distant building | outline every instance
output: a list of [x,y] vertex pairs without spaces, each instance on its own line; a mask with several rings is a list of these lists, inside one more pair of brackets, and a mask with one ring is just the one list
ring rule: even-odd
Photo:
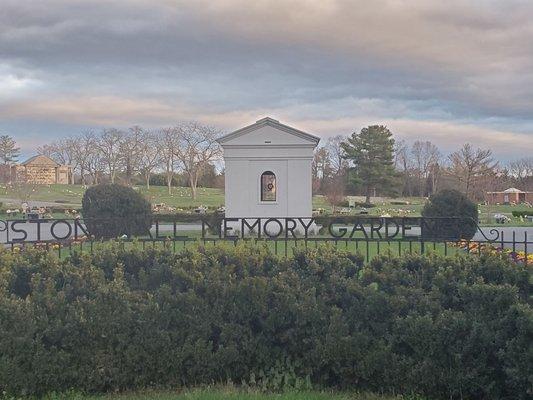
[[488,204],[503,204],[516,203],[514,204],[523,203],[533,203],[533,192],[528,192],[524,191],[514,188],[510,188],[503,191],[495,192],[487,192],[485,195],[485,199]]
[[20,181],[38,184],[70,184],[72,180],[72,168],[67,165],[62,165],[48,157],[43,155],[37,155],[29,159],[22,163],[11,166],[10,177],[10,181]]

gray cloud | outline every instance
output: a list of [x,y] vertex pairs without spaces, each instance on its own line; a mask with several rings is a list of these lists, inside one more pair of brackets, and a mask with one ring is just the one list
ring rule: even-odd
[[[2,0],[0,26],[0,129],[21,132],[26,124],[33,130],[53,131],[59,125],[66,127],[142,124],[163,126],[185,117],[216,122],[229,130],[271,111],[303,125],[312,120],[324,135],[336,130],[346,134],[360,127],[343,124],[388,121],[410,137],[416,132],[451,146],[486,135],[487,143],[502,144],[498,137],[505,137],[509,148],[533,151],[528,143],[533,125],[533,4],[525,1],[395,1],[250,1],[238,0],[212,1],[81,1],[75,0],[26,1]],[[440,127],[440,133],[419,127]],[[509,158],[509,152],[494,149]]]

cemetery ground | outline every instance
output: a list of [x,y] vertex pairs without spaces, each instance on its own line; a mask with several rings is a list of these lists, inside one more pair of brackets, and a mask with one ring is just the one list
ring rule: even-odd
[[[198,188],[197,200],[190,197],[190,189],[186,187],[173,187],[170,195],[168,189],[162,186],[152,186],[148,189],[144,186],[136,186],[135,189],[141,193],[154,205],[164,205],[162,212],[167,208],[172,212],[188,211],[200,206],[216,209],[224,204],[224,194],[221,189],[211,188]],[[80,185],[43,185],[34,187],[29,198],[30,205],[45,206],[58,209],[65,208],[71,208],[76,209],[81,207],[81,201],[86,188]],[[376,216],[384,215],[397,216],[419,216],[425,202],[425,198],[391,198],[377,197],[372,199],[374,207],[366,208],[367,215]],[[525,205],[493,205],[489,206],[480,204],[480,225],[495,225],[494,214],[503,214],[511,220],[505,226],[533,226],[533,222],[512,216],[512,211],[525,211],[533,209]],[[19,194],[5,186],[0,186],[0,200],[2,207],[0,214],[4,216],[6,209],[19,207],[21,202]],[[328,203],[326,197],[321,195],[314,195],[313,200],[313,209],[331,213],[332,208]],[[336,211],[353,215],[361,212],[361,207],[351,208],[342,207],[335,207]],[[355,201],[362,202],[364,197],[354,197]],[[53,217],[61,217],[65,214],[59,213]]]

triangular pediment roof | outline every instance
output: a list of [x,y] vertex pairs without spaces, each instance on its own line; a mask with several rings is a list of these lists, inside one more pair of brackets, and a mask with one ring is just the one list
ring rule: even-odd
[[222,145],[240,137],[258,130],[265,127],[271,127],[279,131],[281,131],[301,139],[305,143],[317,145],[320,139],[320,138],[305,132],[281,123],[278,121],[269,117],[265,117],[257,121],[253,124],[247,126],[230,133],[216,140]]
[[21,164],[25,166],[30,165],[40,165],[55,166],[59,166],[61,165],[49,157],[42,155],[37,155],[28,159]]

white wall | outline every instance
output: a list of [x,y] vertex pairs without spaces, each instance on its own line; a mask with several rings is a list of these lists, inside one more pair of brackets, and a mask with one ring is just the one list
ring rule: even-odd
[[[314,144],[309,141],[267,126],[222,144],[224,149],[225,169],[225,195],[226,217],[232,218],[247,217],[312,217],[312,189],[311,166],[313,154]],[[277,189],[276,202],[260,202],[260,182],[261,174],[266,171],[272,171],[276,176],[276,183]]]

